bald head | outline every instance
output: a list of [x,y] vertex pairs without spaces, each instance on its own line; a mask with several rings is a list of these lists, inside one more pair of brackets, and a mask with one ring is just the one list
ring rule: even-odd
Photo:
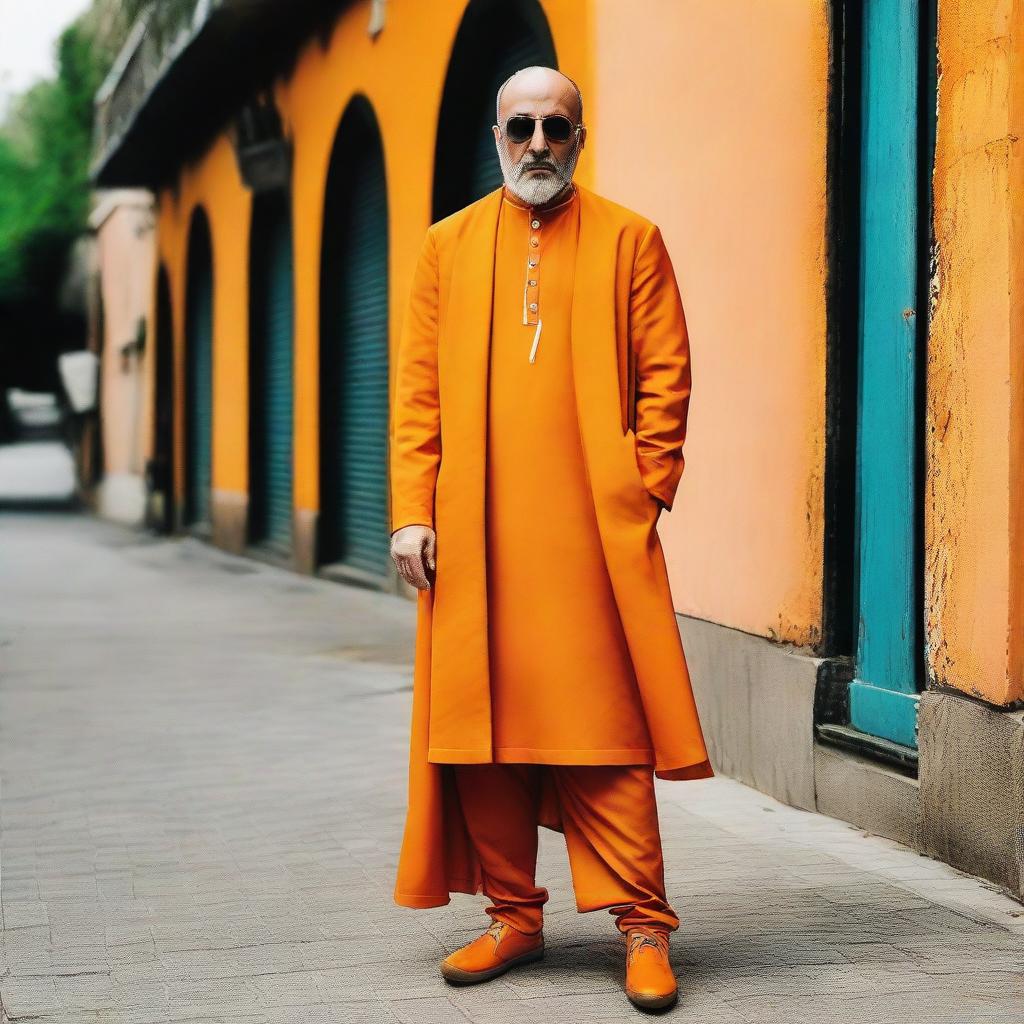
[[575,124],[583,121],[583,100],[577,85],[572,79],[555,69],[543,66],[531,66],[515,72],[499,88],[496,99],[497,124],[502,125],[506,118],[517,111],[517,104],[522,107],[522,112],[532,112],[535,105],[543,115],[560,113],[568,116]]
[[[518,71],[507,79],[497,91],[497,123],[491,128],[506,188],[525,202],[538,207],[561,199],[570,190],[577,161],[585,144],[587,129],[582,124],[582,98],[576,84],[567,76],[550,67],[532,66]],[[514,119],[515,130],[508,132],[509,118]]]

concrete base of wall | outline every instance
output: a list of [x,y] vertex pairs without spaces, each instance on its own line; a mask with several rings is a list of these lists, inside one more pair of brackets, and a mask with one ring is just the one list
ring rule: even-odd
[[716,769],[796,807],[815,809],[813,707],[819,659],[811,658],[791,647],[777,644],[730,628],[685,616],[679,616],[680,631],[710,757]]
[[847,821],[875,834],[894,840],[915,849],[921,849],[921,802],[918,781],[880,763],[847,750],[816,744],[814,760],[816,799],[816,809],[821,813]]
[[1024,897],[1024,712],[1005,713],[955,693],[922,693],[919,715],[919,779],[912,778],[868,757],[815,742],[813,725],[815,686],[822,660],[737,630],[681,615],[679,625],[706,741],[715,771],[735,778],[789,804],[836,817],[1000,884]]
[[317,566],[317,542],[318,520],[319,513],[315,510],[295,509],[293,521],[293,560],[295,568],[300,572],[311,574],[315,573]]
[[931,691],[922,695],[919,710],[920,774],[923,815],[922,847],[926,852],[957,867],[989,878],[1018,893],[1024,894],[1024,712],[1005,713],[962,695]]
[[141,475],[124,473],[107,475],[102,481],[97,489],[95,510],[101,517],[130,525],[141,525],[145,518],[147,498],[145,480]]
[[231,553],[240,554],[245,552],[248,536],[248,497],[247,493],[221,490],[214,490],[211,496],[212,540],[215,545]]

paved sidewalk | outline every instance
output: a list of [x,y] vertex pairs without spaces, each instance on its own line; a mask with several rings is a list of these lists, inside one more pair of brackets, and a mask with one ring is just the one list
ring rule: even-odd
[[[616,1021],[640,1019],[621,994],[621,949],[610,913],[576,914],[561,837],[542,829],[541,880],[549,889],[546,960],[480,987],[449,989],[438,975],[437,960],[485,926],[482,897],[458,896],[446,908],[416,912],[393,905],[391,890],[404,810],[414,606],[400,599],[322,582],[233,558],[191,540],[155,540],[74,515],[0,515],[0,882],[3,934],[0,991],[5,1019],[74,1024],[98,1022],[222,1021],[279,1024]],[[1024,1020],[1024,907],[975,879],[838,821],[792,809],[722,777],[700,782],[658,782],[671,898],[683,921],[672,946],[682,988],[676,1018],[706,1024],[865,1022],[880,1024],[1013,1022]]]

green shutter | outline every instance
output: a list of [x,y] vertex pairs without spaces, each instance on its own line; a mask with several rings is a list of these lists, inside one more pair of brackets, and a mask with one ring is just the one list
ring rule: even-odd
[[496,119],[495,98],[500,85],[517,70],[536,65],[558,68],[554,44],[542,7],[534,1],[503,0],[499,3],[469,3],[455,39],[442,98],[435,149],[435,168],[432,213],[436,222],[501,186],[503,180],[492,129]]
[[169,281],[165,265],[158,268],[157,290],[154,389],[153,393],[154,425],[153,455],[147,466],[147,486],[150,502],[155,498],[158,503],[155,508],[151,504],[147,519],[148,525],[163,533],[171,533],[174,527],[173,474],[175,444],[174,433],[174,350],[172,310]]
[[321,562],[338,564],[383,579],[390,565],[390,539],[387,506],[388,363],[388,285],[387,200],[383,159],[377,135],[365,125],[353,132],[339,131],[347,141],[336,149],[337,167],[332,169],[325,227],[324,269],[322,287],[323,321],[321,433]]
[[293,259],[289,209],[284,197],[276,196],[257,207],[253,228],[252,265],[252,378],[251,481],[252,523],[251,538],[287,558],[292,548],[293,470]]
[[210,520],[210,495],[212,480],[213,275],[208,230],[204,219],[197,218],[193,226],[193,243],[190,247],[188,302],[188,316],[186,332],[187,386],[186,402],[187,416],[187,475],[186,520],[189,524],[206,525]]
[[480,123],[474,135],[473,170],[470,185],[470,195],[465,198],[467,204],[487,194],[503,184],[503,177],[495,145],[492,126],[496,121],[494,98],[505,79],[521,68],[537,65],[554,66],[553,60],[544,43],[522,25],[519,33],[509,38],[506,47],[498,55],[490,76],[480,95],[489,97]]

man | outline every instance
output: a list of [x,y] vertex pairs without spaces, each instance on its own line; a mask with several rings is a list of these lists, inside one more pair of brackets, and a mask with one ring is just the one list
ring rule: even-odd
[[486,894],[491,927],[442,962],[442,974],[453,985],[482,981],[543,956],[542,909],[549,895],[534,883],[539,824],[565,834],[578,911],[609,909],[625,939],[625,988],[630,1001],[646,1010],[670,1006],[678,996],[667,939],[680,922],[667,901],[653,780],[712,777],[677,628],[656,522],[662,508],[671,508],[682,470],[690,371],[686,323],[670,259],[655,224],[571,181],[586,138],[580,92],[570,79],[551,68],[530,67],[513,74],[498,91],[495,136],[504,186],[430,227],[421,252],[399,345],[390,433],[392,554],[401,576],[419,590],[408,811],[394,899],[401,905],[420,908],[447,904],[453,891]]

